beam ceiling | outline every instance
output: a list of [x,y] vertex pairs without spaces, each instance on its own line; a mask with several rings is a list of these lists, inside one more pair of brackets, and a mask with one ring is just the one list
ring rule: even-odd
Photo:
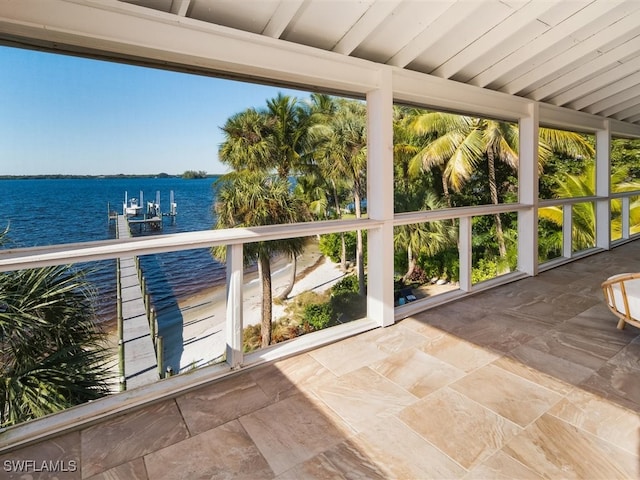
[[530,0],[419,0],[281,0],[123,0],[128,3],[205,22],[266,36],[486,88],[554,105],[638,124],[640,99],[636,85],[640,70],[640,2],[636,0]]

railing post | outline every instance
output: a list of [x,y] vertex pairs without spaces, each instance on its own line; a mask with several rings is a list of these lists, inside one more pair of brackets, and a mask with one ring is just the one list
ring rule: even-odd
[[157,336],[156,349],[157,361],[159,376],[161,379],[164,378],[164,363],[163,346],[164,348],[163,341],[163,336]]
[[117,284],[116,293],[117,297],[116,308],[118,342],[118,361],[119,383],[120,392],[126,390],[125,361],[124,327],[123,322],[122,298],[121,269],[120,258],[116,258],[116,276]]
[[150,323],[151,315],[151,301],[150,294],[143,291],[144,293],[144,297],[145,311],[147,319]]
[[622,235],[622,239],[630,239],[630,197],[625,195],[622,199],[621,205]]
[[563,257],[568,258],[572,257],[573,242],[572,244],[572,213],[573,209],[572,204],[562,204],[563,216],[562,232],[563,234],[563,249],[562,253]]
[[157,316],[155,309],[152,307],[150,310],[150,314],[149,319],[151,338],[155,346],[156,340],[156,335],[157,331],[156,326],[156,314]]
[[461,291],[469,292],[472,287],[472,221],[471,217],[461,217],[459,220],[459,232],[458,236],[459,252],[459,283]]
[[119,385],[120,391],[126,391],[126,378],[124,366],[125,364],[125,344],[123,339],[121,338],[118,342],[119,369]]
[[233,245],[227,245],[226,264],[227,285],[226,308],[227,312],[226,319],[226,363],[233,369],[239,367],[243,361],[242,329],[243,331],[243,271],[244,267],[243,258],[243,244],[235,244]]

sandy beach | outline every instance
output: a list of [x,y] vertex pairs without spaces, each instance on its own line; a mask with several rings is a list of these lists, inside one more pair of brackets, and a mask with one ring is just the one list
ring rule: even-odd
[[[178,301],[177,308],[159,312],[158,318],[159,332],[164,338],[165,367],[171,367],[174,372],[183,371],[217,360],[224,354],[226,342],[226,285],[205,288],[197,294]],[[287,303],[305,291],[323,292],[345,276],[338,264],[325,257],[319,250],[316,242],[311,242],[297,259],[296,280],[294,287],[287,300],[273,304],[273,320],[275,321],[284,316]],[[245,326],[259,324],[261,320],[261,287],[256,271],[245,275],[245,282],[243,290],[244,305],[243,318]],[[272,262],[272,285],[274,299],[285,289],[289,282],[292,265],[283,258]]]

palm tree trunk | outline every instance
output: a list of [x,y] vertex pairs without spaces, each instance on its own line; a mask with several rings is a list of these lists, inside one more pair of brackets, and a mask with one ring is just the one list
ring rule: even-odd
[[[347,270],[346,265],[346,244],[344,232],[341,232],[341,269],[344,273]],[[334,202],[338,218],[342,218],[342,211],[341,213],[337,189],[334,181],[332,178],[331,182],[333,189]]]
[[292,254],[291,258],[291,262],[290,275],[288,285],[285,289],[277,298],[279,300],[284,300],[288,297],[292,290],[294,286],[296,277],[297,263],[297,256]]
[[262,292],[262,306],[261,329],[261,347],[266,347],[271,344],[272,322],[272,287],[270,261],[268,255],[260,254],[258,260],[259,277],[261,278]]
[[441,173],[442,179],[441,179],[443,190],[443,194],[446,200],[447,204],[447,205],[450,209],[452,206],[448,185],[444,172],[444,168],[441,167]]
[[408,264],[408,268],[402,280],[405,285],[415,270],[416,266],[416,261],[412,251],[411,245],[408,245],[407,250]]
[[[489,149],[487,153],[488,163],[489,185],[491,200],[494,205],[498,205],[498,197],[496,181],[495,164],[495,156],[493,150]],[[505,241],[500,214],[495,214],[496,236],[498,244],[500,258],[504,260],[507,256]],[[499,273],[506,273],[510,270],[505,261],[505,265],[499,267]]]

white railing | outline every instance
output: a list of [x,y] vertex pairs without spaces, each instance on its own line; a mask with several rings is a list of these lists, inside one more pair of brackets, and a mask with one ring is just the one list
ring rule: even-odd
[[617,192],[611,194],[611,200],[616,199],[621,199],[621,238],[616,240],[612,240],[612,245],[615,245],[623,243],[638,235],[632,235],[630,231],[631,227],[630,221],[631,217],[631,211],[630,207],[631,203],[631,197],[640,196],[640,190],[628,192]]
[[[331,342],[380,326],[378,322],[366,318],[313,333],[245,355],[242,346],[242,294],[244,267],[242,251],[245,243],[363,230],[375,230],[390,224],[394,226],[455,219],[459,220],[460,290],[417,301],[396,308],[394,313],[396,320],[436,305],[524,277],[526,273],[514,272],[472,286],[471,271],[472,217],[518,212],[530,212],[535,206],[515,203],[463,207],[395,214],[391,221],[370,219],[338,220],[232,229],[199,231],[137,238],[0,250],[0,272],[82,262],[86,262],[226,245],[227,249],[227,274],[226,363],[201,369],[185,375],[180,375],[137,389],[135,393],[129,392],[125,397],[114,395],[89,404],[82,405],[56,415],[29,422],[28,428],[9,429],[0,436],[0,451],[18,444],[35,440],[39,437],[62,431],[88,419],[95,420],[153,400],[175,394],[229,374],[240,367],[277,359]],[[561,205],[569,211],[575,203],[610,201],[606,196],[539,201],[539,207]],[[623,209],[628,220],[629,199],[640,192],[626,192],[610,196],[623,199]],[[369,265],[377,261],[380,252],[369,249]],[[393,243],[381,247],[393,250]],[[567,233],[571,231],[569,219],[566,228]]]

